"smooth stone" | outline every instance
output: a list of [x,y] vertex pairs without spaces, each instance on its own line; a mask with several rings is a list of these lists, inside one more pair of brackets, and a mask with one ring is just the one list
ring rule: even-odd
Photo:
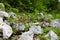
[[54,19],[56,20],[52,20],[50,24],[52,26],[58,28],[60,28],[60,19]]
[[51,30],[45,35],[45,37],[50,38],[52,39],[50,40],[58,40],[58,37],[56,33]]
[[4,38],[8,39],[12,34],[13,33],[12,28],[8,25],[6,23],[2,22],[1,24],[0,22],[0,29],[2,29],[3,37]]
[[33,34],[34,36],[33,32],[29,31],[23,33],[22,34],[18,40],[33,40]]
[[3,22],[3,18],[1,16],[0,18],[0,22]]
[[8,17],[9,18],[10,17],[8,13],[4,11],[1,11],[0,9],[0,17]]
[[29,31],[31,31],[35,34],[41,34],[42,32],[42,28],[39,26],[31,26],[29,29]]

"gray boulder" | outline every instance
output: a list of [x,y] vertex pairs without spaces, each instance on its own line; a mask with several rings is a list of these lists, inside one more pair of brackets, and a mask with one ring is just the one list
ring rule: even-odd
[[3,18],[1,16],[0,18],[0,22],[3,22]]
[[11,36],[13,32],[11,27],[5,23],[4,22],[0,22],[0,28],[2,31],[4,40],[6,38],[7,39]]
[[39,26],[31,26],[29,29],[29,31],[31,31],[35,34],[41,34],[42,32],[42,28]]
[[56,20],[52,20],[50,24],[52,26],[58,28],[60,28],[60,19],[54,19]]
[[56,32],[53,32],[51,29],[45,36],[45,37],[50,38],[52,39],[50,40],[58,40],[58,36],[54,33]]
[[18,40],[33,40],[33,34],[34,36],[33,32],[29,31],[28,32],[24,32],[20,37]]
[[8,17],[9,18],[10,17],[8,13],[4,11],[1,11],[0,9],[0,17]]

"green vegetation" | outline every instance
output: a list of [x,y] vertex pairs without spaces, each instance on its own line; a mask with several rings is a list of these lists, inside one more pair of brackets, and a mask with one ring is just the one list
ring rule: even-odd
[[[12,18],[12,17],[11,18],[8,18],[8,20],[9,22],[13,22],[13,21],[17,23],[17,22],[23,22],[24,24],[29,22],[41,22],[42,21],[42,17],[40,15],[38,15],[39,12],[43,12],[49,18],[48,21],[50,21],[51,19],[60,19],[60,2],[58,0],[0,0],[0,3],[3,3],[5,5],[5,7],[2,7],[0,6],[0,9],[4,10],[9,13],[9,12],[14,12],[16,14],[17,18],[19,16],[23,18],[23,20],[22,21],[21,20],[20,21],[19,20],[18,21]],[[38,35],[40,37],[43,38],[42,40],[47,40],[47,39],[44,38],[44,34],[46,34],[46,32],[49,30],[49,27],[43,29],[44,30],[44,33],[40,35]],[[59,39],[60,40],[60,31],[57,30],[60,30],[60,29],[57,29],[57,28],[52,28],[53,31],[58,35]],[[48,15],[48,14],[51,14],[53,16],[53,18],[50,18]],[[27,26],[25,31],[27,31],[28,30],[28,27]],[[15,34],[16,32],[15,29],[13,30]],[[27,20],[24,20],[25,17]],[[47,21],[47,19],[44,20]],[[49,39],[48,40],[49,40]]]

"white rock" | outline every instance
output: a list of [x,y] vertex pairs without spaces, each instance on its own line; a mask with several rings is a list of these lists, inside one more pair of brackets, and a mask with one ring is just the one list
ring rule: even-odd
[[60,28],[60,19],[54,19],[56,20],[52,20],[50,24],[51,26],[55,27]]
[[50,38],[52,39],[50,40],[58,40],[58,38],[56,34],[51,30],[44,36]]
[[40,26],[31,26],[31,28],[29,28],[29,31],[31,31],[35,34],[41,34],[42,32],[42,30]]
[[2,29],[3,34],[3,38],[7,38],[6,39],[10,37],[13,32],[11,27],[5,23],[4,23],[2,18],[0,16],[1,21],[0,19],[0,29]]
[[28,32],[24,32],[20,37],[18,40],[33,40],[33,34],[34,36],[33,32],[29,31]]
[[3,16],[7,17],[10,17],[8,13],[4,11],[0,11],[0,17],[5,17]]
[[0,22],[3,22],[3,18],[1,16],[0,18]]
[[5,23],[4,22],[0,22],[0,29],[4,30],[2,31],[3,33],[3,38],[4,38],[8,39],[11,35],[13,32],[11,27]]
[[24,25],[21,23],[19,23],[16,27],[17,30],[24,30],[25,29],[25,25]]

